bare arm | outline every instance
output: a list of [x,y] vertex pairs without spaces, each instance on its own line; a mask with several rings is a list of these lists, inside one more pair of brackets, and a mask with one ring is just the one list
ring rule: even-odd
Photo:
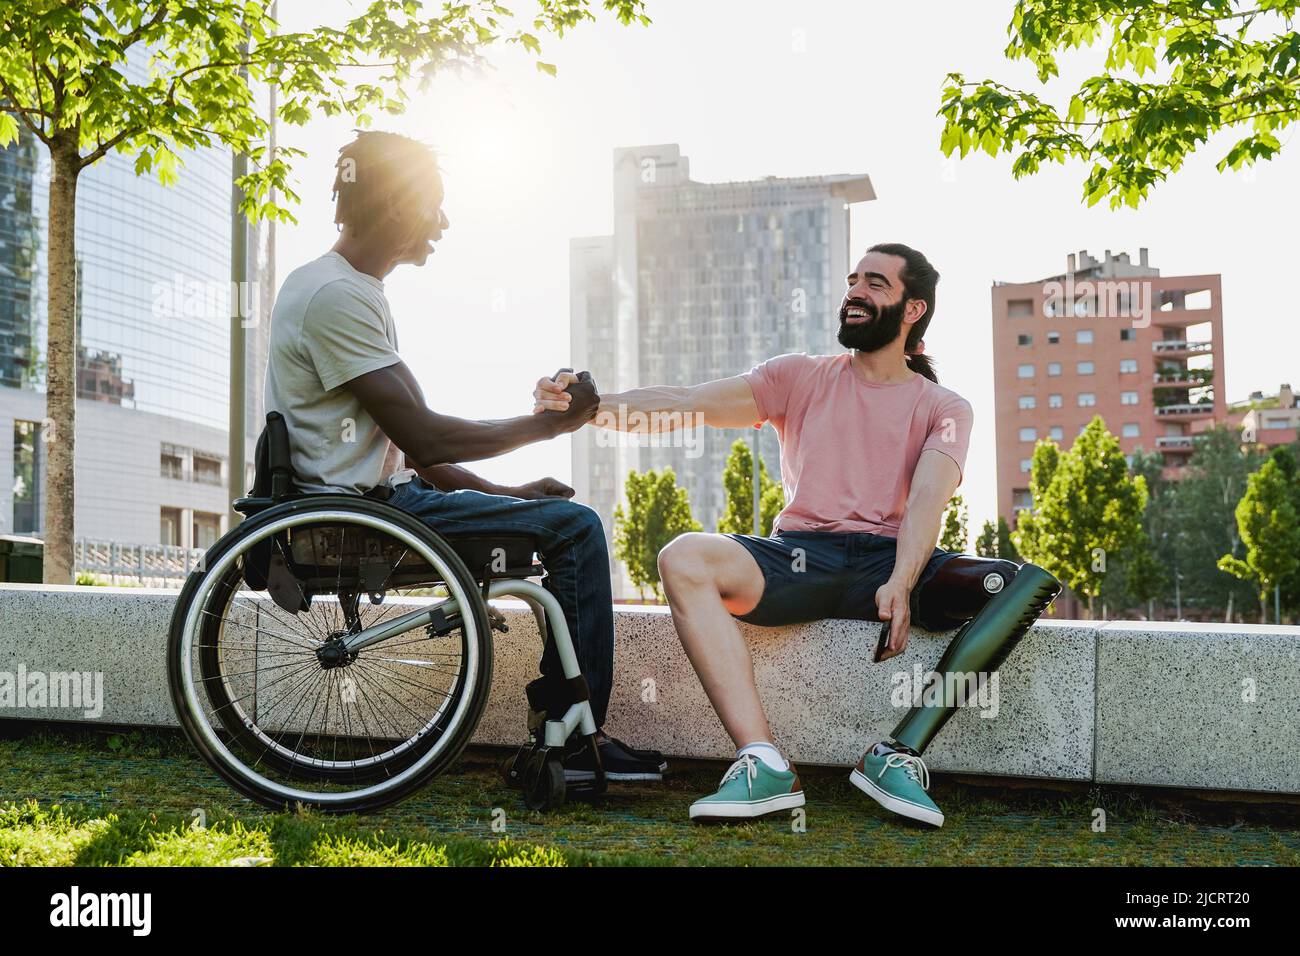
[[939,536],[944,512],[960,481],[960,471],[955,461],[944,453],[934,449],[927,449],[920,455],[912,480],[897,540],[895,564],[889,581],[878,590],[876,595],[879,617],[892,623],[889,650],[882,656],[882,660],[899,654],[906,648],[910,618],[909,596],[931,556]]
[[[663,432],[706,425],[718,428],[743,428],[762,421],[750,385],[740,375],[691,386],[651,386],[601,396],[599,409],[591,424],[614,430],[640,433]],[[540,379],[534,394],[536,402],[533,412],[558,411],[568,407],[565,389],[572,373],[563,373],[556,379]]]
[[420,469],[447,463],[478,460],[495,457],[525,445],[576,430],[594,415],[598,405],[598,397],[590,380],[570,385],[572,398],[565,410],[492,421],[473,421],[437,413],[426,406],[420,388],[404,362],[351,379],[347,386],[383,431],[406,455],[413,468]]

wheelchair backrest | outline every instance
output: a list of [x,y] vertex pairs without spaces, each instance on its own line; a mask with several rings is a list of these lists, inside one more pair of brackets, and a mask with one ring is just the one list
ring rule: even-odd
[[253,498],[268,498],[276,502],[293,493],[295,488],[294,475],[291,462],[288,429],[283,415],[277,411],[269,411],[266,417],[266,424],[258,439],[255,451],[255,465],[254,484],[249,496]]

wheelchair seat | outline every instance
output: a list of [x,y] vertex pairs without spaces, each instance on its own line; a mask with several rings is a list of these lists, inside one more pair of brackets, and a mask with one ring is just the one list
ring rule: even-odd
[[[291,461],[287,424],[281,412],[272,411],[267,413],[265,426],[256,444],[254,482],[249,494],[233,501],[232,508],[249,518],[285,501],[312,499],[323,495],[302,491],[297,487]],[[479,581],[489,578],[522,578],[540,576],[545,570],[535,562],[536,539],[526,534],[481,535],[432,529],[443,537]],[[402,575],[394,578],[393,583],[438,583],[438,578],[424,562],[403,559],[399,564]],[[265,573],[250,575],[250,579],[265,578]],[[377,503],[383,499],[364,497]]]

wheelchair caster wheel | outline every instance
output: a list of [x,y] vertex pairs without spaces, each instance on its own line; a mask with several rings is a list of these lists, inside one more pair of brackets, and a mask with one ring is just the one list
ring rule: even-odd
[[523,789],[523,779],[526,766],[534,749],[533,744],[527,744],[520,747],[517,753],[506,758],[499,767],[504,783],[512,789]]
[[548,748],[542,747],[537,749],[530,757],[524,769],[522,781],[525,805],[531,810],[544,811],[563,805],[565,798],[565,776],[561,757]]

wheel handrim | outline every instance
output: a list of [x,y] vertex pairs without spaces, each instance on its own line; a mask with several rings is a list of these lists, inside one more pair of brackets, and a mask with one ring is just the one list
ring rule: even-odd
[[[358,801],[383,794],[418,777],[446,750],[436,743],[454,740],[471,707],[473,694],[463,691],[474,686],[482,663],[479,658],[478,623],[472,610],[479,596],[465,587],[455,567],[425,542],[418,534],[382,516],[340,509],[287,513],[255,530],[222,555],[203,578],[192,599],[182,629],[179,652],[181,690],[197,732],[211,752],[218,755],[225,767],[250,787],[288,803],[301,802],[323,806]],[[330,522],[363,526],[395,538],[437,572],[449,597],[436,606],[465,608],[460,629],[463,665],[450,694],[445,694],[434,714],[394,747],[362,759],[339,762],[315,758],[305,759],[299,750],[288,748],[243,707],[238,709],[240,723],[271,752],[303,769],[342,769],[365,770],[380,767],[427,743],[429,734],[445,720],[432,746],[401,770],[370,786],[335,792],[304,789],[268,777],[235,754],[220,737],[203,707],[201,681],[195,674],[195,640],[204,634],[200,622],[214,591],[232,571],[242,580],[236,562],[258,543],[290,529]],[[235,589],[223,607],[229,607],[251,591]],[[256,597],[256,611],[278,606],[265,598]],[[383,656],[385,649],[401,652],[402,648],[386,642],[375,646]],[[301,662],[299,679],[310,673],[311,664]],[[394,640],[399,645],[410,634],[409,630]],[[316,614],[314,595],[307,613]]]

